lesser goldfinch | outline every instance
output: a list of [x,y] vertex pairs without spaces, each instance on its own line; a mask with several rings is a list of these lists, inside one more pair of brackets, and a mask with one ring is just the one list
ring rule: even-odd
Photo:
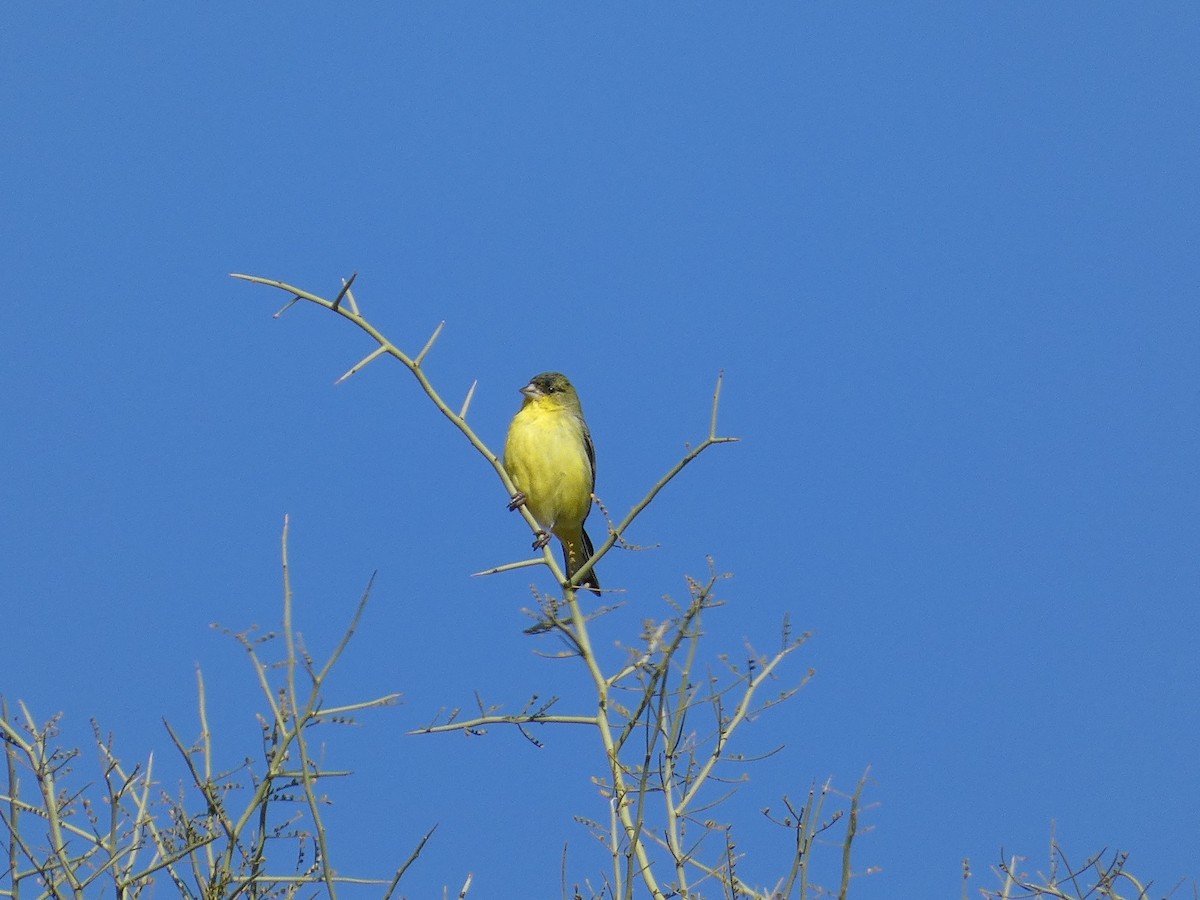
[[[595,456],[593,443],[576,390],[563,374],[550,372],[537,375],[519,391],[524,397],[522,406],[511,422],[506,441],[504,464],[518,492],[509,505],[510,510],[525,504],[542,531],[533,546],[544,547],[552,533],[561,541],[567,577],[571,578],[593,554],[593,545],[583,526],[590,511],[595,482]],[[598,595],[600,586],[593,570],[580,583]]]

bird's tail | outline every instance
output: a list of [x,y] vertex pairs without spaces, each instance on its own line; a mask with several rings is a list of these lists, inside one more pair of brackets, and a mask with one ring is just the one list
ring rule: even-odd
[[[562,541],[564,563],[568,578],[571,578],[594,553],[592,541],[585,530],[581,528],[579,534],[581,539],[577,542],[571,541]],[[586,575],[579,587],[589,589],[599,597],[601,593],[599,582],[594,569]]]

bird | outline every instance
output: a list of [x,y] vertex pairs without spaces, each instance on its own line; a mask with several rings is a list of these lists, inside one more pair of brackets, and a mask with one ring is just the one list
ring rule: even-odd
[[[520,391],[524,399],[508,430],[504,456],[504,465],[517,492],[507,507],[512,511],[524,504],[540,527],[534,548],[543,548],[553,534],[561,541],[568,580],[594,553],[593,545],[583,525],[590,511],[595,482],[595,456],[594,447],[577,392],[565,375],[557,372],[546,372],[534,376]],[[600,596],[600,585],[595,570],[585,575],[580,585]]]

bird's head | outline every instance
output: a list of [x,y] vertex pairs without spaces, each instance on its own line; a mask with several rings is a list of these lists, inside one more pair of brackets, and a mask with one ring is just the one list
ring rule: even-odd
[[554,372],[548,372],[534,376],[529,383],[520,389],[520,393],[524,396],[526,405],[532,403],[542,406],[578,409],[580,405],[579,399],[574,387],[564,374]]

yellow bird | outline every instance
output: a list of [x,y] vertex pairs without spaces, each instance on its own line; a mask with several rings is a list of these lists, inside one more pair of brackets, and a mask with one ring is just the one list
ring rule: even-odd
[[[541,373],[519,391],[524,397],[522,406],[512,421],[507,435],[504,464],[518,492],[508,507],[512,511],[524,504],[541,528],[533,547],[543,548],[553,533],[562,543],[567,578],[571,578],[593,554],[593,545],[583,526],[590,511],[595,482],[595,457],[593,444],[576,390],[565,376],[559,373]],[[593,570],[584,576],[581,585],[599,595],[601,587]]]

